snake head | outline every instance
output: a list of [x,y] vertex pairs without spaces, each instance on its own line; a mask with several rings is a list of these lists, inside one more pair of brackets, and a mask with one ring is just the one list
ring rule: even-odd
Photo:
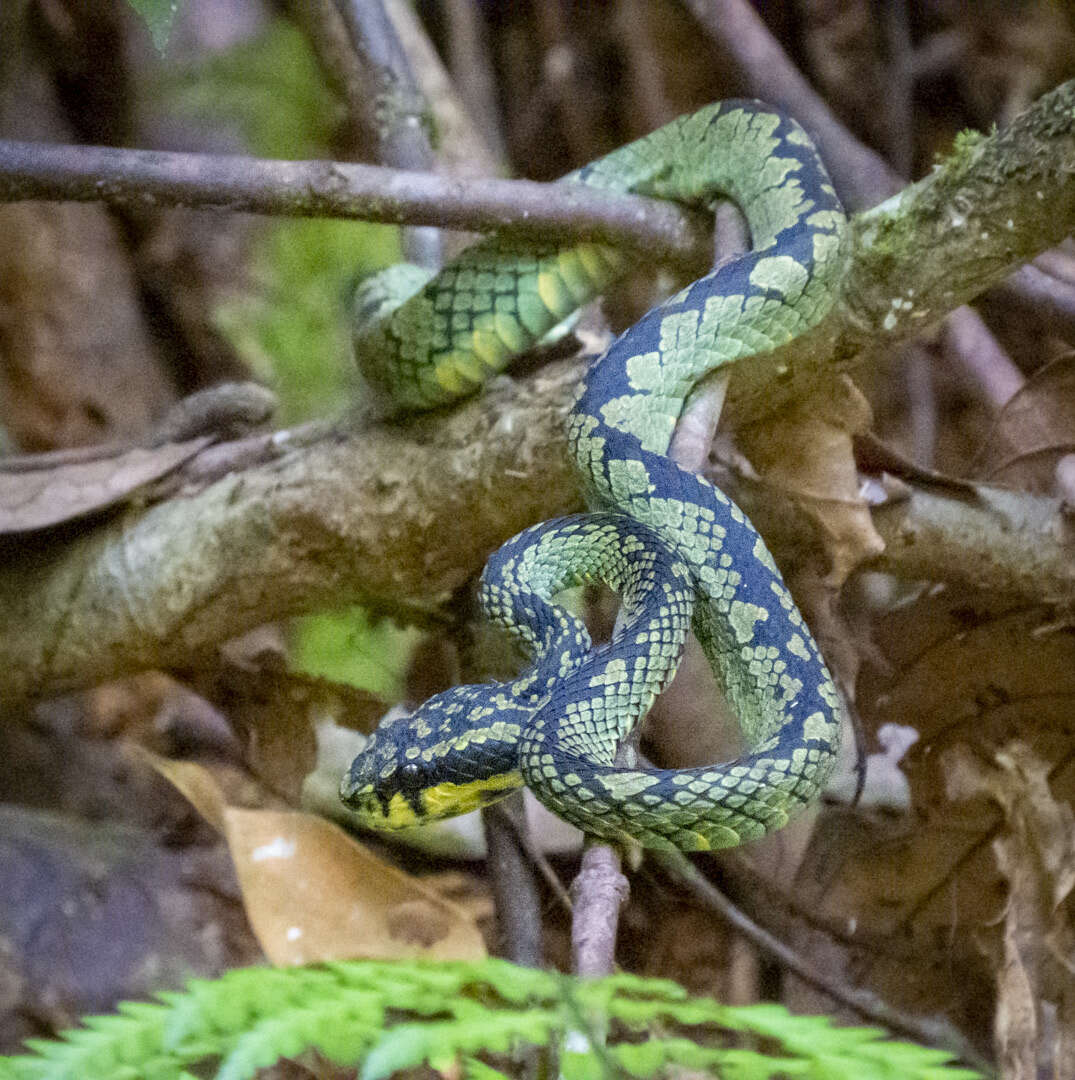
[[422,791],[427,786],[419,763],[407,760],[404,754],[408,740],[393,738],[393,729],[400,721],[381,727],[373,734],[360,754],[356,756],[342,781],[340,791],[341,798],[358,816],[362,824],[372,828],[393,829],[420,823],[424,818]]
[[340,797],[367,828],[394,830],[424,824],[468,812],[506,795],[523,784],[517,766],[518,725],[506,722],[489,702],[496,688],[489,685],[455,687],[430,699],[412,713],[382,724],[352,763],[341,784]]

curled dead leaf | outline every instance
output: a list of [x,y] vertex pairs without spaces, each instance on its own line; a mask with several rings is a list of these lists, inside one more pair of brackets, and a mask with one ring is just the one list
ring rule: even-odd
[[135,447],[97,458],[53,464],[48,454],[37,458],[12,458],[0,463],[0,534],[15,534],[47,528],[112,507],[172,472],[212,442],[211,436],[149,448]]
[[883,552],[884,543],[872,524],[869,507],[860,495],[852,438],[868,429],[872,417],[867,401],[851,381],[845,377],[824,386],[805,400],[779,413],[761,429],[740,433],[744,450],[765,482],[786,492],[818,526],[831,565],[826,584],[838,588],[857,565]]

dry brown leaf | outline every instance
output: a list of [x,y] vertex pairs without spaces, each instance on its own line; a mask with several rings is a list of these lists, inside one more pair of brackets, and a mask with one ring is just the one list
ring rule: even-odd
[[912,726],[921,736],[900,764],[911,790],[912,810],[904,815],[855,811],[826,815],[797,887],[796,897],[816,916],[846,932],[850,928],[858,964],[847,976],[864,980],[894,1004],[917,1011],[947,1015],[971,1031],[992,1008],[993,970],[977,947],[978,935],[1004,922],[1010,888],[990,845],[1003,818],[994,799],[983,796],[954,803],[947,794],[946,748],[963,744],[987,762],[1016,738],[1027,744],[1041,761],[1053,763],[1052,796],[1063,806],[1075,799],[1074,732],[1071,721],[1075,696],[1075,634],[1051,625],[1049,611],[1013,610],[935,589],[874,623],[873,633],[884,667],[866,666],[858,683],[857,706],[868,734],[888,723]]
[[392,958],[475,959],[485,955],[484,941],[473,919],[416,879],[377,858],[333,824],[321,818],[297,812],[250,811],[231,808],[225,812],[226,835],[239,878],[244,901],[252,927],[269,959],[276,965],[293,965],[351,958]]
[[838,588],[858,564],[882,552],[884,544],[873,526],[868,505],[860,496],[852,440],[870,427],[871,415],[868,403],[849,378],[841,378],[814,393],[806,400],[784,411],[762,428],[739,434],[744,450],[765,482],[788,493],[818,526],[831,564],[826,584]]
[[476,918],[414,877],[381,860],[332,823],[315,815],[291,811],[244,809],[228,805],[223,791],[211,771],[195,763],[166,760],[143,751],[155,768],[187,796],[198,811],[225,835],[237,875],[247,915],[258,941],[272,963],[282,966],[351,958],[390,958],[423,956],[435,959],[471,959],[486,955]]
[[1005,405],[988,437],[983,443],[976,469],[976,474],[991,481],[1020,487],[1036,493],[1051,494],[1056,490],[1056,465],[1061,458],[1075,450],[1075,353],[1068,353],[1035,372],[1024,385]]
[[1042,1037],[1053,1021],[1042,1012],[1045,1002],[1052,1002],[1060,1016],[1070,1016],[1075,992],[1070,958],[1075,935],[1064,904],[1075,885],[1075,820],[1070,803],[1055,800],[1048,781],[1052,769],[1022,742],[1014,741],[994,755],[994,763],[985,762],[961,744],[945,753],[949,795],[956,800],[985,796],[1001,807],[1004,819],[992,844],[998,870],[1008,882],[1008,899],[1001,922],[994,928],[983,928],[976,937],[996,969],[997,1005],[994,1027],[1002,1075],[1013,1080],[1034,1080],[1043,1064],[1054,1077],[1071,1076],[1070,1048],[1075,1045],[1075,1030],[1060,1031],[1053,1041],[1053,1061]]
[[0,468],[0,534],[28,532],[59,524],[116,505],[138,490],[170,473],[213,441],[213,437],[200,437],[179,443],[169,443],[152,449],[137,447],[97,459],[31,468],[32,460],[15,458]]
[[209,769],[202,765],[192,762],[164,758],[135,744],[131,751],[138,757],[142,758],[177,789],[215,830],[223,834],[225,830],[225,813],[227,809],[227,800],[220,785]]

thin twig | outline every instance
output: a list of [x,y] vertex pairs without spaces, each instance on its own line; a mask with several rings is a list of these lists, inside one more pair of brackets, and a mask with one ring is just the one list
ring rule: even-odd
[[668,202],[601,191],[582,184],[549,184],[519,180],[453,180],[432,174],[332,161],[277,161],[239,156],[177,153],[0,140],[0,203],[26,200],[103,201],[115,205],[177,205],[284,216],[358,219],[393,224],[426,224],[471,231],[506,229],[535,240],[576,237],[616,244],[647,252],[649,257],[697,265],[709,261],[710,239],[703,218]]
[[[362,100],[367,120],[376,140],[376,162],[390,167],[432,172],[434,156],[426,126],[429,109],[411,71],[406,55],[381,0],[335,0],[351,46],[358,58],[362,80]],[[440,265],[439,230],[410,226],[403,235],[403,253],[408,260],[433,269]]]
[[544,962],[540,900],[533,868],[528,860],[521,834],[527,830],[521,791],[504,801],[486,807],[482,813],[497,917],[503,939],[504,954],[515,963],[531,967],[541,967]]
[[818,990],[865,1018],[881,1024],[890,1030],[927,1044],[945,1046],[966,1061],[985,1071],[991,1068],[950,1024],[911,1016],[891,1006],[872,992],[847,985],[814,968],[799,954],[755,922],[714,886],[708,880],[684,854],[677,852],[655,852],[652,857],[676,880],[685,885],[705,906],[717,911],[730,926],[783,968]]
[[585,848],[580,869],[571,887],[571,898],[573,902],[572,937],[573,972],[584,977],[595,977],[611,974],[614,966],[615,946],[620,909],[629,894],[629,884],[621,871],[619,854],[611,845],[596,843]]
[[453,79],[470,115],[494,157],[501,160],[507,158],[501,126],[493,64],[486,33],[483,13],[475,0],[441,0],[446,26],[447,50]]
[[952,312],[945,321],[942,334],[943,349],[950,358],[956,358],[979,395],[992,410],[997,411],[1025,385],[1025,378],[974,309],[966,306]]
[[738,69],[738,74],[747,92],[789,111],[815,139],[844,203],[852,209],[863,209],[896,192],[904,182],[880,156],[857,140],[832,113],[827,104],[810,85],[771,34],[760,16],[747,0],[683,0],[699,23]]

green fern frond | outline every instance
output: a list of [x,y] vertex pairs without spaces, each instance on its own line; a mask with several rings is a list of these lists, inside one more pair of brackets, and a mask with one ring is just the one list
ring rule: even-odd
[[[214,980],[194,980],[183,993],[161,993],[158,1003],[124,1003],[114,1016],[93,1017],[55,1042],[36,1040],[28,1046],[35,1054],[0,1059],[0,1080],[194,1080],[193,1069],[215,1064],[217,1080],[248,1080],[282,1057],[313,1049],[338,1066],[357,1066],[362,1080],[380,1080],[422,1064],[458,1069],[467,1080],[502,1080],[505,1075],[477,1056],[513,1052],[526,1047],[561,1047],[559,1070],[566,1080],[602,1080],[611,1073],[654,1078],[682,1068],[709,1070],[728,1080],[763,1080],[774,1075],[829,1080],[972,1080],[980,1074],[950,1065],[951,1054],[889,1039],[879,1029],[836,1026],[825,1017],[796,1016],[776,1005],[728,1006],[691,996],[674,982],[623,975],[585,981],[491,960],[468,964],[350,962],[305,969],[241,969]],[[589,1046],[610,1031],[609,1046]],[[771,1052],[756,1048],[760,1038]]]
[[509,1075],[474,1058],[466,1058],[463,1063],[463,1080],[513,1080]]

